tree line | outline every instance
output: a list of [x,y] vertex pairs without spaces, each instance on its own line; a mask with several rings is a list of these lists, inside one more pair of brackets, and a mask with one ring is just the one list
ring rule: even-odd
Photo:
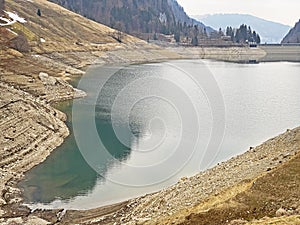
[[239,28],[235,29],[230,26],[226,28],[226,36],[230,37],[232,42],[238,43],[255,42],[259,44],[261,41],[259,34],[257,34],[255,30],[252,31],[251,27],[244,24],[242,24]]

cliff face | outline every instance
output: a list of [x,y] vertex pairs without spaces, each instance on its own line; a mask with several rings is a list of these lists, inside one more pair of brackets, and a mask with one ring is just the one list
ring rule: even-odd
[[[194,25],[199,24],[197,25],[203,29],[205,25],[189,17],[188,17],[183,8],[178,4],[176,0],[151,0],[153,1],[145,0],[87,0],[49,0],[86,17],[114,28],[116,28],[130,34],[151,33],[173,34],[180,25],[178,24]],[[207,32],[213,29],[207,28]]]
[[300,19],[295,25],[284,38],[282,41],[282,43],[300,43]]

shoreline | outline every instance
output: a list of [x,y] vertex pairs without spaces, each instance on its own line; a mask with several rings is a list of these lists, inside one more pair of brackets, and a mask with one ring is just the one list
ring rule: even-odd
[[[237,59],[246,60],[244,59],[250,56],[255,58],[265,56],[264,52],[258,49],[255,49],[248,52],[249,48],[241,49],[219,49],[211,48],[207,49],[201,48],[195,48],[189,49],[186,48],[182,49],[176,49],[177,53],[172,49],[142,49],[144,50],[135,49],[130,52],[130,56],[127,55],[128,49],[111,51],[106,53],[106,55],[96,59],[97,63],[103,64],[110,63],[125,63],[132,64],[149,62],[147,63],[158,62],[163,60],[184,59],[210,59],[236,62]],[[49,144],[47,152],[35,149],[35,154],[39,152],[44,152],[39,157],[35,156],[35,161],[30,164],[26,169],[21,169],[21,171],[11,172],[14,174],[8,176],[2,171],[0,175],[5,178],[0,186],[3,197],[0,202],[0,216],[4,218],[17,218],[21,216],[32,217],[39,220],[41,215],[33,213],[26,207],[21,205],[22,201],[19,190],[16,185],[24,175],[24,173],[33,167],[43,162],[51,153],[55,149],[62,144],[66,136],[68,136],[68,131],[66,131],[66,125],[64,124],[61,129],[64,129],[63,139],[58,138],[55,142],[57,144]],[[80,93],[77,97],[84,96],[84,93],[75,91],[69,84],[59,78],[55,78],[57,82],[54,86],[47,90],[48,94],[37,104],[36,108],[45,107],[48,109],[43,114],[48,118],[48,112],[54,111],[60,115],[59,119],[64,122],[65,118],[64,113],[58,111],[48,104],[53,102],[66,100],[76,97],[76,93]],[[79,60],[85,69],[87,69],[90,61],[95,58],[94,55],[82,61]],[[84,71],[80,69],[71,70],[70,75],[63,78],[67,78],[73,74],[78,74],[75,76],[80,76],[84,75]],[[53,214],[52,220],[60,220],[54,212],[61,211],[63,210],[50,210],[51,212],[44,212],[41,214]],[[121,203],[111,206],[109,205],[104,207],[105,211],[111,207],[115,208],[126,203]],[[51,94],[55,89],[60,89],[60,94],[53,96]],[[29,101],[35,102],[35,98],[33,95]],[[50,84],[44,83],[48,89]],[[78,56],[81,59],[86,56],[87,52],[82,57]],[[41,59],[41,63],[45,62],[45,59]],[[58,69],[62,70],[61,64]],[[77,213],[80,214],[80,211],[76,211]],[[53,65],[56,65],[54,60]],[[242,51],[242,53],[236,51]],[[28,154],[32,157],[33,155]],[[221,52],[224,54],[219,54]]]
[[[300,154],[300,126],[292,130],[288,130],[284,133],[270,139],[255,148],[251,148],[243,154],[235,156],[228,160],[220,163],[216,166],[212,168],[199,173],[191,177],[182,177],[176,184],[157,192],[149,194],[118,203],[88,210],[67,210],[64,215],[61,221],[62,224],[67,224],[72,221],[79,224],[93,221],[102,224],[110,224],[114,222],[118,224],[161,224],[162,220],[173,218],[173,216],[188,208],[192,208],[205,201],[211,197],[220,195],[228,189],[256,179],[277,169],[277,167],[283,166],[295,157]],[[103,216],[103,211],[111,212]],[[167,224],[171,223],[169,219],[168,223],[162,223]]]

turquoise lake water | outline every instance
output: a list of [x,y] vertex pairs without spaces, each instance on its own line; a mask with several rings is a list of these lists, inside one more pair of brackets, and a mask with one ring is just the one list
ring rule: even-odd
[[[46,161],[29,171],[20,186],[23,190],[25,202],[34,207],[52,208],[85,209],[113,203],[159,190],[177,182],[180,177],[193,175],[233,156],[245,152],[249,147],[258,145],[266,140],[300,124],[300,64],[283,62],[252,64],[238,64],[222,62],[193,60],[182,60],[168,62],[115,68],[91,67],[83,81],[79,81],[79,87],[86,91],[90,97],[61,103],[56,106],[68,115],[67,124],[72,133],[60,147],[49,156]],[[109,78],[106,82],[105,77]]]

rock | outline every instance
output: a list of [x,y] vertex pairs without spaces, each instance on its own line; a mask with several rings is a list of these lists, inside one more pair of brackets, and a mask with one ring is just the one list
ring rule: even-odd
[[18,218],[11,218],[6,221],[8,225],[9,224],[24,224],[24,222],[22,218],[20,217],[16,217]]
[[74,98],[80,98],[88,96],[87,95],[84,91],[74,88],[74,92],[75,90],[74,94]]
[[275,214],[277,218],[278,217],[283,216],[288,214],[286,210],[282,208],[281,208],[277,210]]
[[49,76],[47,73],[41,72],[39,74],[39,79],[46,85],[50,85],[54,86],[57,82],[56,78]]
[[152,219],[150,218],[141,218],[143,219],[139,219],[136,224],[140,225],[144,224]]

